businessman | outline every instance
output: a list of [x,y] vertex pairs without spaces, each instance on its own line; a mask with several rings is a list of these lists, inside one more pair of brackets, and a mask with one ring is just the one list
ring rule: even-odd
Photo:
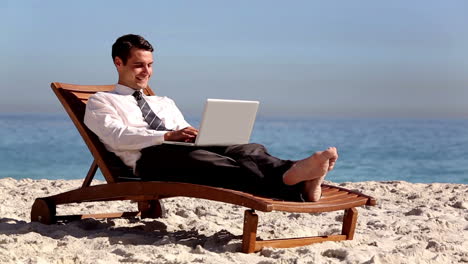
[[146,181],[173,181],[200,184],[233,189],[286,200],[299,201],[318,201],[321,196],[321,183],[329,171],[333,169],[338,158],[337,148],[333,147],[314,153],[310,156],[298,161],[284,160],[271,156],[261,144],[247,144],[227,146],[198,147],[163,144],[164,140],[193,142],[199,132],[187,122],[172,99],[162,96],[147,96],[140,91],[147,87],[153,72],[153,47],[149,42],[139,35],[128,34],[118,38],[112,47],[112,58],[118,73],[118,81],[113,91],[96,93],[88,99],[84,122],[100,139],[108,150],[114,153],[141,178]]

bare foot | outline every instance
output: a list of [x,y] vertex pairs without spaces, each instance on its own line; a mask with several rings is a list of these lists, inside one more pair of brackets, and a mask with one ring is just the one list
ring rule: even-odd
[[320,200],[322,192],[321,185],[322,184],[324,179],[325,179],[325,176],[312,180],[304,182],[304,193],[307,201],[315,202]]
[[[334,164],[335,165],[338,158],[338,155],[336,155],[336,157],[331,158],[329,161],[329,166],[328,171],[330,171],[334,168]],[[336,152],[336,147],[335,150]]]
[[338,157],[337,150],[335,147],[331,147],[326,150],[314,153],[313,155],[307,158],[297,162],[287,171],[283,174],[283,182],[287,185],[294,185],[300,182],[305,181],[309,181],[325,176],[328,171],[332,170],[335,164]]

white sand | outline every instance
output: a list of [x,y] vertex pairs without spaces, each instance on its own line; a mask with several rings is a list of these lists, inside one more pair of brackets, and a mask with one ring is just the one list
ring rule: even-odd
[[[127,219],[97,220],[91,219],[58,225],[45,225],[30,222],[29,217],[31,206],[35,198],[54,194],[79,187],[81,181],[19,180],[0,178],[0,195],[2,202],[0,209],[0,263],[218,263],[411,263],[468,263],[468,185],[454,184],[413,184],[405,182],[375,182],[345,183],[340,185],[350,189],[357,189],[378,199],[378,206],[358,208],[359,213],[358,224],[354,240],[341,242],[330,242],[289,249],[266,249],[254,254],[244,254],[239,252],[241,241],[244,208],[221,203],[189,198],[172,198],[166,200],[167,217],[162,219]],[[259,236],[263,239],[307,236],[339,231],[342,211],[321,214],[271,213],[260,213]],[[58,214],[86,212],[113,212],[136,209],[136,204],[129,202],[109,202],[59,206]]]

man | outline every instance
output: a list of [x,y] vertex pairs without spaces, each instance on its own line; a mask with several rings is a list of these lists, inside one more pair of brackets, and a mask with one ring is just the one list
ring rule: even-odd
[[336,148],[332,147],[297,162],[279,159],[268,154],[265,148],[258,144],[247,144],[222,147],[197,147],[162,144],[164,140],[193,142],[197,136],[198,130],[190,126],[172,100],[166,97],[142,95],[141,90],[147,87],[152,74],[153,46],[141,36],[129,34],[118,38],[112,47],[112,55],[119,77],[114,91],[94,94],[88,101],[84,120],[86,125],[97,135],[109,151],[113,152],[143,180],[175,181],[202,184],[233,189],[295,201],[319,201],[321,194],[321,184],[328,171],[332,170],[338,157]]

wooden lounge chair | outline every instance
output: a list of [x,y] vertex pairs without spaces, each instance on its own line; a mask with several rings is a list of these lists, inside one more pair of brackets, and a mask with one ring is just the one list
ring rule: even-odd
[[[53,90],[76,126],[87,145],[93,156],[94,160],[84,181],[81,188],[50,196],[36,199],[31,209],[31,220],[46,224],[88,218],[103,218],[136,216],[157,218],[164,214],[164,209],[160,200],[170,197],[182,196],[199,198],[228,203],[246,207],[243,232],[242,251],[246,253],[258,251],[265,247],[291,247],[307,245],[318,242],[329,241],[352,240],[357,220],[357,211],[355,207],[366,205],[376,205],[374,198],[342,188],[326,185],[322,185],[323,193],[322,199],[318,202],[296,202],[280,201],[233,190],[185,183],[151,181],[144,182],[135,177],[130,169],[123,164],[120,159],[111,152],[107,151],[96,135],[89,130],[83,123],[85,108],[89,96],[99,91],[108,91],[114,89],[113,85],[98,86],[94,85],[75,85],[55,82],[51,84]],[[343,224],[341,234],[314,237],[268,240],[257,240],[257,233],[258,217],[254,210],[266,212],[277,211],[309,213],[326,212],[338,210],[344,210]],[[86,215],[56,215],[56,206],[61,204],[102,201],[114,201],[116,200],[132,200],[138,202],[138,210],[134,212],[128,212]],[[96,172],[99,167],[108,184],[90,185]],[[148,87],[144,92],[150,96],[155,93]]]

